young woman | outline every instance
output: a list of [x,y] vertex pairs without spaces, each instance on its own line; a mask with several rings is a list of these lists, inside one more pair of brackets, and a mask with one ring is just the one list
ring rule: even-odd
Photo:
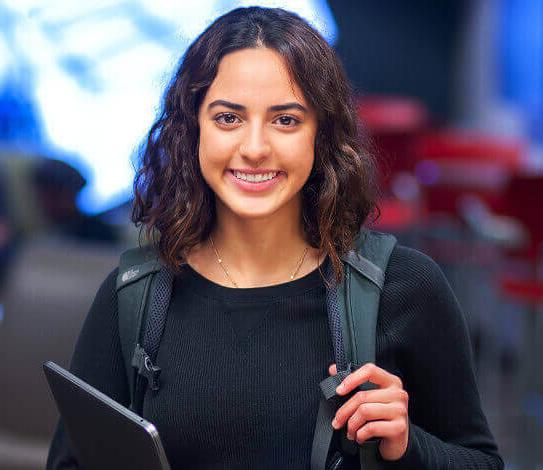
[[[171,303],[157,359],[162,371],[160,392],[146,394],[142,414],[157,426],[172,468],[308,468],[320,394],[318,383],[335,372],[322,273],[325,265],[341,280],[342,266],[339,256],[352,247],[362,224],[375,208],[373,164],[361,147],[348,85],[338,58],[319,34],[301,18],[284,10],[252,7],[234,10],[216,20],[189,48],[166,93],[162,114],[151,130],[136,181],[133,220],[156,235],[156,249],[163,263],[175,273]],[[480,406],[465,323],[454,296],[436,263],[415,250],[398,245],[391,254],[379,308],[376,364],[365,365],[346,378],[337,393],[350,397],[336,414],[332,427],[346,430],[348,438],[360,444],[377,436],[383,468],[500,468],[504,467]],[[115,271],[102,284],[78,340],[71,366],[74,373],[121,403],[128,404],[129,396],[119,339]],[[77,464],[61,422],[51,445],[48,469],[75,468]],[[366,380],[378,384],[378,389],[349,395]]]

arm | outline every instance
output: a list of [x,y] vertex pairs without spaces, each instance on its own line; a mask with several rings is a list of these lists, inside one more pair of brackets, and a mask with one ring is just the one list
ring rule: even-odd
[[[83,380],[87,382],[123,405],[128,405],[129,395],[119,337],[118,326],[117,299],[115,285],[117,270],[114,270],[106,279],[99,289],[83,326],[75,348],[70,367],[71,372]],[[47,461],[47,470],[74,469],[79,468],[75,454],[61,419],[58,424],[51,444]]]
[[[380,437],[379,449],[383,464],[379,468],[456,469],[495,469],[504,468],[482,412],[473,369],[471,353],[465,321],[454,296],[441,271],[434,262],[420,253],[402,248],[400,257],[396,252],[387,271],[388,278],[380,302],[380,322],[377,335],[378,344],[396,357],[395,365],[392,361],[382,365],[366,364],[346,377],[337,389],[339,395],[354,394],[336,413],[332,426],[337,429],[345,427],[349,438],[361,444],[370,438]],[[379,386],[376,390],[356,391],[358,386],[369,381]],[[393,374],[384,368],[395,366]],[[337,373],[334,364],[330,369],[331,374]]]
[[390,468],[472,469],[503,469],[503,463],[482,410],[474,372],[472,353],[465,318],[447,281],[437,264],[426,256],[413,250],[407,249],[401,277],[397,282],[402,284],[394,303],[398,311],[397,315],[408,321],[402,334],[404,343],[398,356],[398,360],[404,386],[409,395],[409,435],[407,451],[399,461],[389,463]]

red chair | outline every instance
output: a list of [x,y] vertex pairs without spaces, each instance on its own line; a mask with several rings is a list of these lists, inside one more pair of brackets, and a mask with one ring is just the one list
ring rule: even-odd
[[446,214],[455,218],[462,218],[458,211],[460,200],[467,195],[477,196],[493,209],[500,207],[503,203],[503,195],[511,175],[515,174],[523,165],[524,145],[518,141],[501,139],[475,133],[451,129],[422,134],[413,145],[415,163],[415,174],[423,190],[428,212],[436,214]]
[[440,261],[454,263],[464,261],[470,263],[484,264],[491,263],[495,256],[494,248],[478,238],[466,222],[465,202],[470,199],[476,199],[492,210],[503,205],[503,199],[509,179],[522,166],[523,144],[518,141],[501,139],[477,133],[453,129],[445,129],[426,133],[417,138],[412,149],[415,161],[415,176],[420,186],[427,216],[426,227],[424,231],[427,235],[423,247]]

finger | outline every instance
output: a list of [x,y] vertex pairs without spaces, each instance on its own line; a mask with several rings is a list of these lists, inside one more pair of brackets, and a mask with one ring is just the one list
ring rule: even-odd
[[337,369],[336,364],[331,364],[328,369],[329,374],[332,375],[337,375]]
[[349,419],[347,425],[347,437],[352,440],[356,439],[357,431],[369,421],[388,421],[399,418],[405,418],[407,413],[400,404],[396,403],[383,404],[381,403],[368,403],[366,404],[362,404]]
[[405,419],[397,419],[389,421],[374,421],[368,422],[357,431],[355,440],[359,445],[371,438],[377,437],[387,439],[397,439],[405,433],[407,429],[407,423]]
[[379,389],[364,391],[360,391],[356,393],[337,410],[332,426],[337,429],[341,428],[362,403],[389,403],[396,402],[403,403],[406,409],[408,404],[408,395],[403,389],[387,388],[385,389]]
[[403,385],[400,378],[379,367],[372,363],[368,363],[347,376],[339,386],[337,387],[336,392],[341,395],[349,393],[354,389],[365,382],[369,381],[381,387],[387,387],[393,385],[403,389]]

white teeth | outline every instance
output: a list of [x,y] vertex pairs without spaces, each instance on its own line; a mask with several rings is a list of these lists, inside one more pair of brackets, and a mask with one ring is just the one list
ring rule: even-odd
[[243,173],[239,171],[234,171],[234,176],[239,179],[247,181],[256,183],[269,180],[275,177],[278,172],[272,172],[261,174],[249,174]]

